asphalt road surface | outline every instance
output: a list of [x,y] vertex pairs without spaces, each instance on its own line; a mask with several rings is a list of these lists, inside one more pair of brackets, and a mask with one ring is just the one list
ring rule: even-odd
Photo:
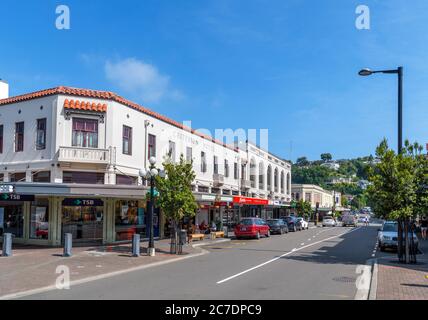
[[234,240],[205,248],[209,254],[165,265],[142,270],[74,286],[67,290],[57,290],[26,297],[24,299],[139,299],[184,300],[197,299],[224,300],[291,299],[354,299],[357,291],[356,281],[358,276],[357,267],[365,264],[372,256],[376,242],[377,226],[352,228],[346,227],[318,228],[257,240]]

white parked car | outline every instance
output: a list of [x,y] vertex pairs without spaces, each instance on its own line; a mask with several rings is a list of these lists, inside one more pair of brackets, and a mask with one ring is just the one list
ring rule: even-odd
[[302,230],[308,230],[309,228],[309,223],[301,217],[298,217],[297,220],[300,221],[302,228]]
[[325,227],[335,227],[337,226],[337,222],[336,221],[333,217],[327,216],[323,218],[322,226]]

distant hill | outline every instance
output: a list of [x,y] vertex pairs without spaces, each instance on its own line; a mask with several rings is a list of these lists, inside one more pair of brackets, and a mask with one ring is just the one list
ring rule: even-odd
[[328,190],[334,189],[343,193],[343,194],[358,195],[364,192],[357,183],[362,180],[367,180],[367,168],[377,162],[372,156],[353,159],[332,160],[330,154],[326,154],[329,155],[325,160],[310,161],[305,157],[300,157],[292,167],[292,183],[303,184],[313,184],[318,185]]

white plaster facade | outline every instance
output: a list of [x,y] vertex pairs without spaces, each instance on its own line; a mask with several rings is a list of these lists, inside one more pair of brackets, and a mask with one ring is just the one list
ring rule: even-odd
[[[41,171],[50,171],[50,183],[63,183],[63,171],[95,172],[104,173],[104,184],[115,185],[117,174],[135,177],[141,183],[138,173],[141,168],[148,166],[147,135],[156,135],[156,154],[157,164],[161,169],[164,158],[168,153],[171,140],[175,145],[175,157],[177,161],[181,153],[185,156],[191,147],[196,176],[195,185],[195,192],[202,190],[223,195],[242,195],[289,202],[291,198],[291,167],[290,163],[249,143],[240,144],[237,148],[213,141],[213,140],[177,126],[172,120],[131,107],[126,103],[108,97],[108,92],[95,91],[76,89],[69,90],[79,90],[78,94],[55,92],[51,94],[29,94],[22,97],[0,100],[0,125],[3,125],[3,150],[0,154],[0,175],[5,183],[9,181],[12,173],[25,173],[25,182],[32,182],[34,173]],[[78,148],[72,146],[72,124],[75,117],[94,119],[98,121],[98,148]],[[107,104],[106,112],[68,108],[64,107],[66,99],[72,99],[87,103]],[[46,118],[46,147],[42,150],[36,150],[37,119]],[[122,135],[123,125],[132,128],[132,155],[127,155],[122,152]],[[15,152],[15,126],[16,122],[24,122],[24,148],[22,152]],[[206,171],[202,172],[201,157],[203,151],[206,158]],[[217,157],[218,171],[214,174],[214,157]],[[229,168],[227,175],[225,161],[227,161]],[[256,169],[249,166],[255,163]],[[236,165],[238,172],[234,173]]]

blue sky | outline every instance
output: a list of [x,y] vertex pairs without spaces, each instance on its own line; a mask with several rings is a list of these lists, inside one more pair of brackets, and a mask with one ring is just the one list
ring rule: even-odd
[[[14,95],[61,85],[113,91],[179,121],[191,120],[194,128],[269,129],[269,150],[285,158],[294,160],[301,155],[317,160],[322,152],[331,152],[336,159],[373,154],[376,146],[384,136],[395,149],[397,120],[396,101],[396,77],[392,75],[376,75],[365,79],[356,74],[361,67],[392,68],[403,65],[405,69],[404,136],[412,141],[427,142],[428,106],[428,32],[428,2],[424,0],[402,1],[305,0],[269,1],[252,0],[242,1],[226,0],[186,1],[148,0],[128,1],[9,1],[3,1],[0,13],[0,77],[9,82]],[[71,11],[71,30],[57,30],[55,9],[58,4],[68,5]],[[371,11],[371,30],[357,30],[355,8],[361,4],[368,5]]]

